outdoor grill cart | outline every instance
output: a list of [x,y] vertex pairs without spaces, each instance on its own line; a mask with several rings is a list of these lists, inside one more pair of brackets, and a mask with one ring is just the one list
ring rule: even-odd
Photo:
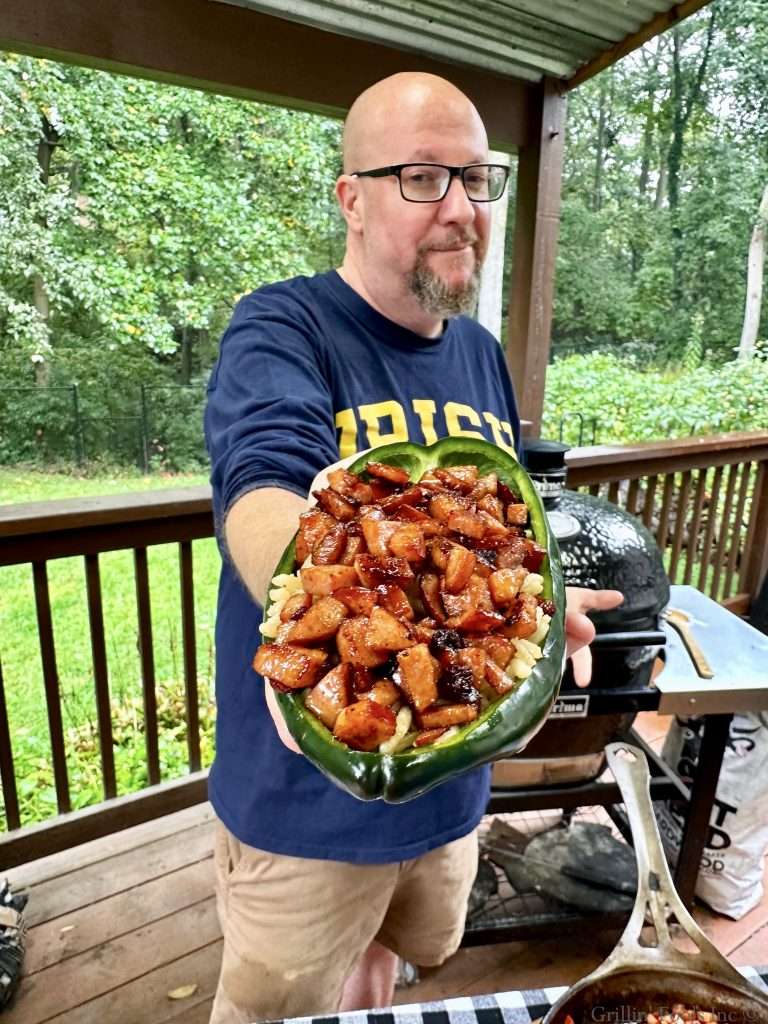
[[[644,710],[668,715],[701,716],[705,722],[697,772],[689,790],[631,726],[611,739],[627,740],[645,752],[651,773],[650,788],[652,800],[685,800],[688,812],[673,882],[685,905],[690,908],[733,713],[768,710],[768,637],[692,587],[672,585],[668,608],[677,610],[699,650],[690,654],[679,631],[663,615],[658,618],[665,641],[661,650],[664,669],[645,685],[622,685],[608,688],[598,683],[580,691],[564,684],[553,713],[555,721],[563,720],[575,729],[583,724],[588,737],[594,723],[607,716],[620,723]],[[470,919],[462,943],[467,946],[561,933],[563,928],[585,921],[584,912],[532,898],[504,895],[501,886]],[[575,783],[519,788],[494,786],[488,808],[489,815],[558,808],[567,816],[578,808],[602,805],[625,838],[629,839],[628,823],[619,805],[623,801],[616,783],[603,777]],[[592,913],[587,919],[602,926],[624,927],[629,917],[629,908]]]

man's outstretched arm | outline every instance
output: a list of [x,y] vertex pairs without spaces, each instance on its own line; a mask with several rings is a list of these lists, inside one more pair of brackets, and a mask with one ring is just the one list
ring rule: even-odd
[[[263,607],[275,567],[283,551],[290,541],[298,526],[298,517],[306,506],[305,500],[293,493],[279,488],[265,487],[247,493],[233,504],[226,518],[224,533],[229,557],[253,598]],[[266,683],[265,692],[266,702],[280,737],[284,744],[296,753],[301,753],[287,729],[276,702],[272,686]]]

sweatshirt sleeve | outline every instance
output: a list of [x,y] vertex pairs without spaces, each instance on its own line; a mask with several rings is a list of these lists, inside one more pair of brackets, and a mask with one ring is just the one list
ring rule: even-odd
[[246,492],[262,487],[277,486],[305,497],[313,478],[321,469],[338,459],[333,403],[314,326],[299,302],[278,290],[264,289],[240,301],[221,343],[219,357],[210,379],[205,417],[205,432],[212,468],[211,478],[217,521],[222,522],[232,504]]

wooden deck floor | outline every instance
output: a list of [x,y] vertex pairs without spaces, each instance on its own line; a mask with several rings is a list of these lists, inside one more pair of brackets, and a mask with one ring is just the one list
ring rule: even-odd
[[[206,1024],[217,977],[221,943],[212,890],[212,813],[206,804],[9,871],[13,888],[27,887],[31,895],[26,915],[29,928],[26,972],[14,1007],[2,1018],[10,1024]],[[417,984],[397,991],[397,1003],[520,988],[571,983],[596,966],[612,948],[616,933],[566,934],[556,939],[464,949],[441,968],[425,973]],[[761,905],[737,923],[701,909],[696,914],[717,946],[737,964],[768,964],[768,895]],[[644,733],[650,738],[662,736],[666,723],[644,715]],[[185,999],[171,999],[169,993],[186,986],[197,986]]]

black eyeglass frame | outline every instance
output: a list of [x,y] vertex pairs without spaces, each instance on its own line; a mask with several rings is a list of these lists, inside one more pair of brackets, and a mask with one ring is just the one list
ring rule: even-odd
[[[364,171],[351,172],[351,176],[377,178],[392,176],[397,176],[401,196],[406,202],[423,203],[441,202],[447,195],[454,177],[460,177],[466,194],[470,202],[477,203],[485,203],[497,201],[503,196],[509,179],[510,169],[506,164],[477,163],[455,166],[423,161],[419,162],[410,162],[391,165]],[[404,169],[409,167],[438,167],[448,171],[449,175],[443,194],[436,199],[414,199],[404,195],[401,174]],[[467,188],[465,177],[466,172],[478,167],[487,168],[498,168],[504,172],[504,180],[498,196],[487,199],[479,199],[471,197]]]

